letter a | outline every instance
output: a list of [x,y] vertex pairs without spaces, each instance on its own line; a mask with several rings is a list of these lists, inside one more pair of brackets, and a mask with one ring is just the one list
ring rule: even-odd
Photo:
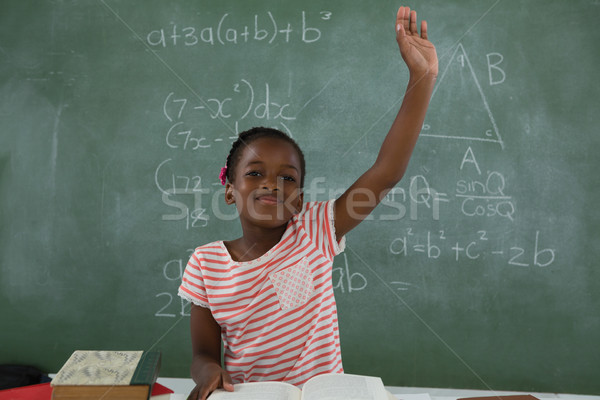
[[468,148],[465,154],[461,163],[460,170],[462,170],[465,163],[473,163],[476,168],[479,175],[481,175],[481,171],[476,160],[473,152],[470,146]]

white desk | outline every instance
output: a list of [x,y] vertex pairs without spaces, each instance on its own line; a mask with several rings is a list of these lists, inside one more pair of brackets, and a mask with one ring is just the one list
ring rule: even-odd
[[[540,399],[586,400],[600,400],[600,396],[564,394],[526,392],[515,392],[501,391],[495,392],[479,390],[473,390],[426,388],[396,387],[391,386],[386,388],[399,399],[409,399],[407,395],[426,394],[433,400],[455,400],[462,397],[492,396],[497,395],[530,394]],[[179,378],[159,378],[158,382],[176,392],[171,397],[172,400],[185,400],[195,385],[191,379]]]

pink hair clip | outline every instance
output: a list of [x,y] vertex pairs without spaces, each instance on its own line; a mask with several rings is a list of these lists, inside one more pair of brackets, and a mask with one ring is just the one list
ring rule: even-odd
[[227,166],[221,168],[219,178],[222,185],[224,185],[226,184],[227,174]]

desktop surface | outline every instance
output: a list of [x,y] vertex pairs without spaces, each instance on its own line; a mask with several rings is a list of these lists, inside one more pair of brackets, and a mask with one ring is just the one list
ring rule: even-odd
[[[503,391],[480,390],[464,389],[424,388],[408,387],[386,386],[386,389],[398,399],[407,400],[454,400],[467,397],[500,396],[520,394],[530,394],[541,400],[548,399],[577,400],[600,400],[600,396],[588,395],[563,394],[547,393]],[[171,400],[185,400],[195,385],[191,379],[187,378],[161,378],[157,381],[175,392],[171,396]]]

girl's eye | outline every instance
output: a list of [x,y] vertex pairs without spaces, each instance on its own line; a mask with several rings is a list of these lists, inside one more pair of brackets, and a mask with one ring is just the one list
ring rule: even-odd
[[280,177],[282,178],[281,179],[292,182],[295,182],[296,180],[293,176],[285,175]]
[[259,176],[261,175],[260,172],[256,171],[250,171],[245,174],[248,176]]

